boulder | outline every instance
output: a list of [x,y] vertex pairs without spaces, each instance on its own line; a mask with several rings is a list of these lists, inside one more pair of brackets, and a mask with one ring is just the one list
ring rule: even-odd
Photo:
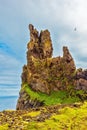
[[86,92],[87,88],[87,70],[82,70],[84,69],[80,68],[77,70],[76,77],[76,89],[79,90],[85,90]]

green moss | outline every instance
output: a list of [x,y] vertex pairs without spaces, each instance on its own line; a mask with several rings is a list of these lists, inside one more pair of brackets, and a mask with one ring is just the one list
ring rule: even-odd
[[44,124],[44,123],[39,122],[41,123],[37,122],[39,123],[33,122],[29,122],[31,123],[28,123],[27,127],[23,129],[26,130],[47,130],[47,129]]
[[39,115],[40,115],[40,111],[34,111],[30,112],[26,114],[24,114],[24,116],[28,116],[35,117]]
[[[60,107],[56,105],[57,106],[46,107],[42,107],[37,111],[33,110],[33,109],[30,111],[12,111],[14,112],[10,111],[2,112],[3,118],[1,115],[0,118],[1,123],[3,123],[4,124],[0,125],[0,130],[21,130],[19,129],[28,130],[86,130],[87,128],[87,101],[83,102],[85,103],[76,103],[77,106],[73,107],[75,105],[68,105],[64,107],[63,108],[61,104]],[[50,118],[46,117],[47,113],[49,115],[50,113]],[[44,120],[37,120],[37,115],[39,118]],[[19,116],[21,116],[21,121],[19,117]],[[43,118],[40,118],[41,116]],[[32,117],[29,117],[30,116]]]
[[47,119],[43,122],[34,122],[28,123],[27,128],[25,130],[29,129],[30,130],[40,130],[38,129],[45,130],[86,130],[87,128],[87,102],[85,102],[81,107],[77,108],[73,107],[75,108],[67,107],[63,108],[57,111],[59,111],[59,114],[55,114],[50,117],[50,119]]
[[8,124],[4,124],[6,125],[0,125],[0,130],[8,130]]
[[81,90],[75,90],[73,86],[71,85],[72,86],[68,86],[68,90],[67,90],[69,93],[70,97],[73,97],[78,98],[82,101],[85,101],[87,98],[87,91]]
[[26,84],[22,87],[23,89],[24,90],[25,90],[32,100],[36,99],[40,101],[43,101],[45,105],[49,106],[50,105],[54,105],[59,103],[60,105],[60,103],[64,104],[67,103],[65,104],[69,103],[73,103],[81,100],[77,97],[70,97],[67,91],[59,91],[53,92],[55,91],[51,92],[52,93],[48,95],[46,94],[45,93],[32,91],[30,87]]
[[83,100],[87,99],[87,91],[79,90],[77,91],[76,92],[76,96],[79,96],[81,100]]
[[47,40],[44,44],[44,48],[46,48],[46,49],[50,47],[50,41]]

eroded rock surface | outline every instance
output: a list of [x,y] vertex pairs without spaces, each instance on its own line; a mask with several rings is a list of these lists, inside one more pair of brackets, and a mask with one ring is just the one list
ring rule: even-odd
[[[35,29],[33,25],[30,24],[29,26],[30,34],[30,40],[28,44],[27,45],[27,65],[24,65],[22,75],[22,84],[28,84],[33,91],[37,92],[41,92],[46,94],[50,94],[53,91],[65,90],[69,89],[69,86],[72,86],[79,90],[79,89],[86,90],[87,90],[87,70],[85,71],[79,71],[77,72],[73,57],[72,56],[69,51],[68,47],[64,46],[63,49],[63,56],[53,57],[52,58],[53,50],[52,43],[50,35],[50,32],[47,30],[41,31],[40,33]],[[32,100],[30,104],[30,97],[29,99],[25,104],[24,101],[24,97],[23,99],[24,93],[20,92],[20,95],[17,106],[17,109],[25,109],[26,107],[28,108],[34,106],[35,108],[35,105],[33,101]],[[36,106],[41,105],[43,104],[41,102],[41,104],[36,101]],[[31,105],[32,104],[34,105]]]
[[76,79],[76,89],[79,90],[83,90],[87,91],[87,70],[82,70],[81,68],[77,70]]
[[[61,78],[68,78],[72,78],[72,76],[70,76],[75,70],[76,69],[73,58],[72,57],[67,47],[63,47],[63,57],[60,57],[52,58],[52,54],[53,50],[52,43],[49,31],[48,30],[42,31],[41,30],[40,35],[36,29],[34,29],[33,25],[29,25],[30,33],[30,42],[28,43],[27,60],[27,64],[28,65],[24,66],[22,76],[23,78],[22,82],[26,82],[25,81],[30,85],[33,90],[38,91],[44,92],[48,94],[49,94],[51,90],[55,90],[64,89],[65,86],[66,88],[66,83],[61,83]],[[64,80],[66,79],[62,79]]]

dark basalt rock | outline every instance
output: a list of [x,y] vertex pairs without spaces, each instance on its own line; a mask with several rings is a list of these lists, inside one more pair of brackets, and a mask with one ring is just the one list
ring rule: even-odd
[[28,94],[24,91],[22,91],[21,90],[20,95],[17,105],[16,109],[19,110],[26,110],[30,108],[36,108],[44,105],[44,103],[39,101],[36,99],[32,100]]
[[87,70],[82,70],[81,68],[77,70],[76,79],[80,79],[81,78],[87,80]]
[[77,70],[76,79],[76,89],[79,90],[83,90],[87,91],[87,70],[82,70],[82,68],[81,68]]

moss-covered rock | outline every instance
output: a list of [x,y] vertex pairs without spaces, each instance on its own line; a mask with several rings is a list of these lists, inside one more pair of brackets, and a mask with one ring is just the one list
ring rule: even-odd
[[43,106],[50,106],[58,104],[71,104],[77,102],[82,102],[87,99],[87,93],[82,90],[77,90],[77,92],[74,88],[73,90],[73,86],[68,86],[69,90],[65,90],[53,91],[50,93],[49,94],[41,92],[33,91],[29,85],[27,84],[23,84],[23,85],[20,92],[21,97],[19,98],[17,106],[17,110],[23,110],[27,109],[26,110],[30,108],[35,108]]

